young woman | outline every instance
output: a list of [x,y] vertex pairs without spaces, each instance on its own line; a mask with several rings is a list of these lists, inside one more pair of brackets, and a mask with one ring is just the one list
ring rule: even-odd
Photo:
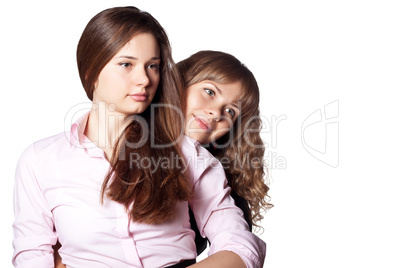
[[263,217],[262,212],[273,206],[269,203],[268,188],[264,181],[265,164],[264,159],[264,146],[260,136],[261,122],[259,114],[259,90],[258,85],[251,71],[235,57],[226,53],[215,51],[201,51],[178,63],[178,67],[183,79],[185,90],[181,92],[184,107],[186,122],[185,134],[189,137],[198,141],[206,147],[215,157],[219,159],[223,166],[236,203],[245,213],[245,218],[249,224],[258,227],[258,223]]
[[[79,71],[82,83],[93,106],[90,112],[76,121],[67,132],[36,142],[27,148],[21,157],[17,168],[14,198],[15,211],[13,264],[17,267],[53,267],[53,246],[58,240],[62,246],[59,250],[63,262],[68,267],[183,267],[194,262],[195,254],[194,234],[190,229],[187,200],[191,204],[198,224],[211,241],[211,256],[193,267],[261,267],[265,256],[265,244],[247,230],[247,224],[228,195],[230,190],[225,184],[224,174],[218,171],[213,183],[202,175],[213,167],[209,163],[202,166],[196,165],[200,159],[194,152],[204,150],[196,144],[177,144],[180,127],[175,108],[180,106],[177,89],[179,77],[172,60],[169,42],[163,29],[152,16],[133,7],[107,9],[95,16],[87,25],[78,44],[77,57]],[[173,159],[174,165],[152,164],[159,159]]]

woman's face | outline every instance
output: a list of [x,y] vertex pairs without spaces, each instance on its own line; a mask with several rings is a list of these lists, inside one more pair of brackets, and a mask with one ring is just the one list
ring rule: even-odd
[[154,96],[158,86],[160,78],[159,66],[160,62],[160,49],[156,39],[151,33],[142,33],[136,35],[123,47],[116,54],[105,66],[100,73],[96,83],[93,98],[93,102],[97,104],[103,102],[109,111],[113,111],[125,116],[142,113],[150,104]]
[[185,111],[186,123],[185,134],[190,137],[198,141],[202,144],[207,144],[217,140],[228,132],[239,115],[240,114],[240,110],[238,98],[241,92],[241,86],[240,82],[229,83],[225,84],[209,81],[202,81],[188,87],[186,90],[186,106]]

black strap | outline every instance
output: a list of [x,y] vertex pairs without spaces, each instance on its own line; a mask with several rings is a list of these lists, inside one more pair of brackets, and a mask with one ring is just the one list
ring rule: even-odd
[[184,268],[196,263],[196,260],[194,259],[190,260],[186,260],[171,266],[167,267],[164,268]]
[[235,202],[236,206],[240,208],[243,211],[244,217],[249,226],[249,230],[252,231],[252,226],[251,215],[251,211],[249,207],[248,202],[243,198],[238,195],[233,191],[232,190],[231,195]]
[[200,233],[199,229],[198,229],[194,215],[191,209],[189,207],[189,212],[191,228],[195,233],[195,241],[197,252],[197,256],[199,255],[207,248],[208,242],[207,238],[203,238]]

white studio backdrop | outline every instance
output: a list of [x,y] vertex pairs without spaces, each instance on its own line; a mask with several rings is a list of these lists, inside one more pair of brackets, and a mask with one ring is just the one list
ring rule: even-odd
[[1,49],[1,130],[2,152],[1,156],[2,184],[0,197],[2,214],[0,267],[11,267],[13,210],[12,195],[15,166],[22,151],[32,142],[63,131],[66,114],[75,105],[88,102],[79,80],[75,59],[76,44],[86,24],[95,14],[108,7],[133,5],[152,14],[166,29],[172,45],[174,60],[179,61],[200,50],[220,50],[233,54],[248,66],[257,78],[261,92],[261,111],[264,123],[263,136],[266,143],[266,160],[270,166],[269,178],[273,207],[262,222],[265,231],[261,236],[267,244],[265,267],[279,268],[300,267],[402,267],[400,255],[402,249],[401,212],[402,198],[401,145],[402,129],[401,125],[402,107],[398,91],[402,90],[402,7],[399,1],[221,1],[75,1],[62,2],[50,1],[8,1],[0,5]]

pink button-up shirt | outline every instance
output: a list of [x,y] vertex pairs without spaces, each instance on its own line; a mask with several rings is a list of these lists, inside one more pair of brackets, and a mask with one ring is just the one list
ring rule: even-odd
[[[236,253],[244,260],[248,267],[262,267],[265,256],[265,243],[249,231],[240,209],[236,207],[230,196],[230,189],[227,185],[224,172],[219,162],[195,141],[187,137],[182,141],[181,146],[190,179],[194,188],[194,198],[189,202],[180,202],[177,206],[178,216],[172,221],[157,225],[148,225],[130,221],[124,207],[120,204],[106,199],[103,205],[100,204],[100,189],[110,165],[101,149],[96,147],[83,133],[89,115],[85,115],[72,125],[70,132],[60,134],[37,142],[28,147],[22,155],[17,167],[14,197],[15,216],[13,244],[14,248],[13,263],[16,267],[54,267],[52,246],[59,240],[62,246],[59,250],[63,263],[70,267],[114,267],[162,267],[172,265],[187,259],[194,259],[196,255],[194,232],[190,229],[188,206],[192,208],[201,234],[208,237],[211,242],[209,255],[222,250],[228,250]],[[140,158],[132,158],[134,162]]]

